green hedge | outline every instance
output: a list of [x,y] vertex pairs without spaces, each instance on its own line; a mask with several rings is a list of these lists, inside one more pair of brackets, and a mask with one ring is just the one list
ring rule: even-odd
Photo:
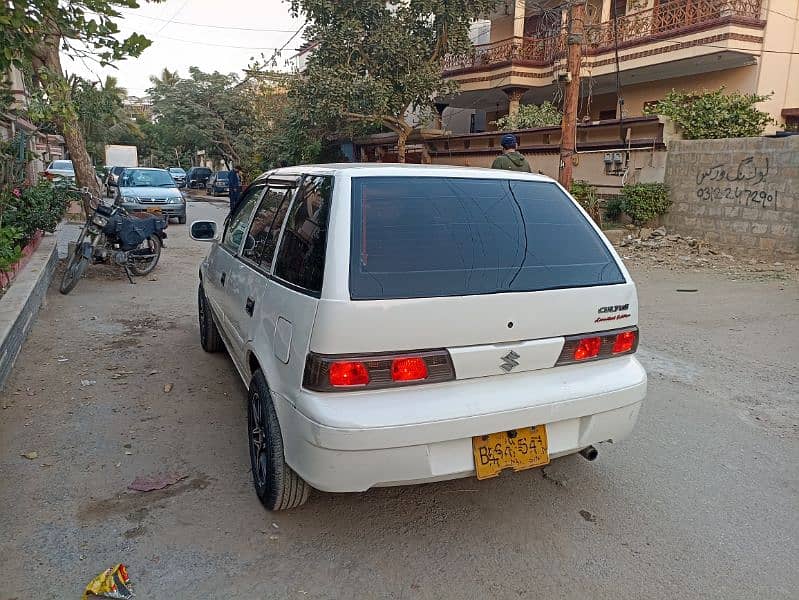
[[641,225],[649,223],[667,212],[672,203],[666,184],[654,183],[627,184],[622,188],[620,208],[625,213],[631,217],[634,223]]
[[5,187],[0,190],[0,271],[6,272],[21,256],[21,250],[35,234],[39,230],[53,232],[63,216],[71,199],[69,193],[66,189],[54,186],[48,181],[43,181],[36,185],[29,187]]

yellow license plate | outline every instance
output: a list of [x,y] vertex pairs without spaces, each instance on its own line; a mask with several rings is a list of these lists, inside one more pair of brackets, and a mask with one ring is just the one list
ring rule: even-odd
[[491,478],[497,476],[502,470],[511,469],[518,471],[549,464],[548,446],[546,428],[543,424],[514,430],[473,437],[473,451],[476,473],[478,480]]

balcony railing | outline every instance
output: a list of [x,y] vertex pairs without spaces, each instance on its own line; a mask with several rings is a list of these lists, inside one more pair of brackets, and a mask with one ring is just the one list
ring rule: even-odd
[[460,55],[447,55],[444,60],[444,68],[445,72],[499,65],[504,63],[521,62],[532,65],[544,66],[551,64],[553,60],[565,54],[565,35],[560,35],[546,38],[511,38],[488,44],[474,46],[472,53]]
[[[734,21],[744,23],[762,24],[762,0],[670,0],[658,3],[655,7],[617,18],[618,43],[621,47],[672,36],[685,32],[713,27],[721,23]],[[529,66],[548,66],[565,55],[566,35],[564,31],[559,35],[541,38],[511,38],[488,44],[474,46],[470,53],[461,55],[448,55],[444,61],[444,72],[449,73],[464,70],[478,70],[488,67],[497,67],[503,64],[522,63]],[[602,52],[614,46],[614,25],[613,20],[586,27],[585,39],[587,55]]]
[[[617,19],[618,41],[619,45],[628,45],[653,38],[660,38],[675,35],[687,30],[698,30],[714,26],[721,22],[733,20],[759,22],[761,18],[761,8],[762,0],[671,0],[659,3],[652,8],[622,16]],[[593,26],[589,25],[586,29],[586,42],[590,49],[603,50],[614,46],[614,23],[610,21]]]

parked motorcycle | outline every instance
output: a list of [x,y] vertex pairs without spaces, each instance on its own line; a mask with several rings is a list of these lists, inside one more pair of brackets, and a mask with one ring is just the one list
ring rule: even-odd
[[132,276],[145,276],[155,268],[159,260],[166,233],[167,219],[149,214],[141,215],[130,213],[120,206],[104,204],[101,199],[92,197],[88,192],[82,191],[84,198],[89,200],[88,204],[95,207],[87,219],[75,244],[71,246],[67,266],[60,285],[60,293],[67,294],[73,290],[91,262],[107,262],[111,260],[125,270],[130,283],[134,283]]

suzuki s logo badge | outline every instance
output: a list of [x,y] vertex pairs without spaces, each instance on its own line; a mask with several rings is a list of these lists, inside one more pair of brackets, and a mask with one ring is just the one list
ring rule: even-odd
[[502,363],[500,366],[501,369],[507,373],[511,372],[515,367],[520,366],[518,360],[521,356],[514,351],[511,351],[506,355],[502,357]]

